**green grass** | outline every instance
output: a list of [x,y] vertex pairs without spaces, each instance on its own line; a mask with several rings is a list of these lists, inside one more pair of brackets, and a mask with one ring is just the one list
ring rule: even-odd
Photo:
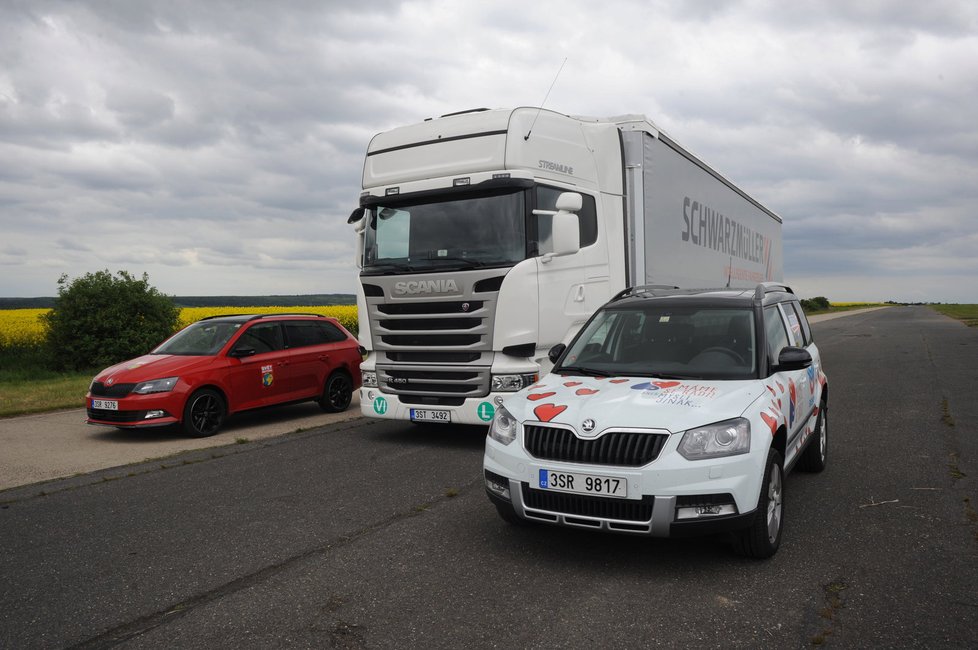
[[936,304],[929,306],[938,312],[956,319],[960,320],[970,327],[978,327],[978,304]]
[[49,369],[42,353],[30,348],[0,348],[0,417],[4,417],[64,409],[85,407],[85,395],[95,372],[91,371],[71,373],[62,373]]

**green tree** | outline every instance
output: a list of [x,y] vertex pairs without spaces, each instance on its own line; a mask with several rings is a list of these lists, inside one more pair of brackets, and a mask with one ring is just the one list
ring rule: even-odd
[[115,277],[107,269],[70,280],[66,274],[59,278],[58,298],[53,308],[45,317],[48,330],[48,341],[55,364],[62,369],[83,370],[97,369],[146,353],[174,332],[178,324],[179,310],[170,298],[149,285],[148,276],[145,272],[140,280],[125,271],[119,271]]

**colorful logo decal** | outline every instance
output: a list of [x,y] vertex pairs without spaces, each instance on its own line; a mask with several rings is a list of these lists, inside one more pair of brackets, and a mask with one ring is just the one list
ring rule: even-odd
[[789,391],[789,426],[793,425],[793,422],[795,418],[796,402],[796,387],[793,380],[789,379],[789,385],[788,383]]
[[382,415],[387,412],[388,405],[387,400],[383,397],[378,396],[373,403],[373,408],[376,414]]
[[561,413],[567,409],[567,405],[543,404],[538,406],[534,409],[534,413],[541,422],[549,422]]
[[646,382],[634,385],[630,388],[634,390],[659,391],[657,390],[672,388],[680,385],[682,382],[674,381],[654,381],[652,382]]
[[492,420],[494,416],[495,410],[494,406],[489,402],[483,402],[478,405],[477,414],[480,419],[487,422]]
[[261,367],[262,381],[262,385],[265,387],[271,387],[274,381],[273,372],[273,365],[265,365]]

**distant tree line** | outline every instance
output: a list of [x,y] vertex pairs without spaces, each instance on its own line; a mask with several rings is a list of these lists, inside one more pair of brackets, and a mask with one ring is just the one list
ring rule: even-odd
[[830,303],[827,298],[820,296],[815,298],[805,299],[801,299],[800,302],[805,312],[824,311],[830,309]]
[[[170,298],[176,307],[246,307],[250,306],[261,307],[296,306],[351,305],[356,304],[356,297],[352,294],[306,294],[302,295],[242,296],[177,296]],[[0,298],[0,309],[46,309],[55,308],[58,297],[33,297],[31,298]]]

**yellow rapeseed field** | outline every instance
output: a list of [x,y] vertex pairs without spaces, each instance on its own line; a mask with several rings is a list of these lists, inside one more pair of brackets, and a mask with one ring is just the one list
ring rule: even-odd
[[[353,305],[340,306],[288,307],[202,307],[181,309],[179,327],[181,328],[204,317],[229,314],[278,313],[311,313],[334,317],[347,328],[355,332],[357,327],[357,307]],[[49,309],[15,309],[13,310],[0,310],[0,348],[15,346],[33,347],[44,342],[47,331],[39,317]]]

